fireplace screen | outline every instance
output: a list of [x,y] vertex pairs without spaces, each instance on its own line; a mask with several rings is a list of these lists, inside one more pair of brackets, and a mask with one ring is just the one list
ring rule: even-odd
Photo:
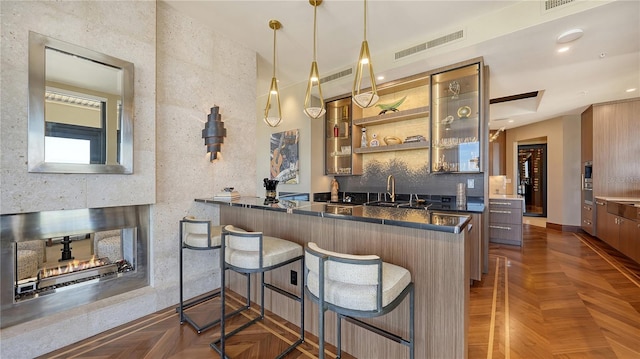
[[136,267],[136,254],[135,247],[136,228],[126,228],[121,229],[38,240],[25,241],[16,243],[15,298],[16,302],[34,298],[61,290],[77,285],[117,278],[127,272],[134,271]]

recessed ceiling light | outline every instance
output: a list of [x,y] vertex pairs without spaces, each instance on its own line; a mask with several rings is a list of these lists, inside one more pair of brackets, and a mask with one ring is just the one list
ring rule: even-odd
[[509,123],[513,123],[515,121],[513,120],[508,120]]
[[571,29],[559,35],[556,40],[558,44],[566,43],[577,40],[578,39],[583,36],[583,30],[581,29]]
[[629,93],[632,92],[633,92],[637,90],[636,88],[630,88],[625,91]]
[[564,46],[566,47],[562,47],[557,50],[558,53],[562,53],[566,52],[571,48],[568,46]]
[[377,77],[377,80],[384,80],[384,76],[381,75]]

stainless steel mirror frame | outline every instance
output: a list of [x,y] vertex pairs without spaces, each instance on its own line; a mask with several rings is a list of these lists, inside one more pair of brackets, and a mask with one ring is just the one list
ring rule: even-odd
[[[29,32],[29,90],[28,113],[28,172],[48,173],[133,174],[133,106],[134,64],[129,62],[59,40],[54,39],[34,32]],[[122,99],[121,150],[120,164],[115,165],[97,164],[73,164],[45,162],[45,123],[44,112],[45,90],[45,48],[52,48],[115,67],[121,68],[123,72],[123,94]]]

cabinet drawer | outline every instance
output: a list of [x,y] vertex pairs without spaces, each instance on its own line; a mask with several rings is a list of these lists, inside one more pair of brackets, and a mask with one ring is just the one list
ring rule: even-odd
[[522,225],[517,224],[501,223],[491,223],[489,226],[490,235],[490,239],[492,242],[509,244],[520,245],[522,244]]
[[490,215],[490,223],[499,223],[522,224],[522,213],[521,209],[515,208],[490,207],[489,211]]
[[521,200],[498,199],[490,199],[489,204],[490,207],[496,207],[509,208],[520,209],[522,213],[522,205],[523,201]]
[[588,233],[595,236],[595,209],[592,205],[584,204],[583,203],[581,213],[581,228]]

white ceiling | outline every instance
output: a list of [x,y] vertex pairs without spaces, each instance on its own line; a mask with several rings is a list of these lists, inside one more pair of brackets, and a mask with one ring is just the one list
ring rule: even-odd
[[[426,1],[368,0],[368,39],[376,75],[386,76],[380,83],[481,56],[490,69],[490,98],[497,98],[535,91],[544,91],[537,101],[520,106],[516,103],[491,106],[490,126],[493,130],[502,127],[510,128],[569,114],[580,114],[589,104],[640,96],[640,0],[600,1],[576,0],[549,10],[544,9],[545,1],[517,1]],[[277,74],[280,89],[304,82],[308,76],[312,57],[313,8],[307,0],[271,1],[187,1],[165,1],[175,9],[192,17],[206,26],[256,51],[258,71],[257,96],[266,95],[272,72],[273,32],[268,25],[269,19],[277,19],[284,25],[277,33]],[[353,67],[357,59],[363,35],[363,1],[325,0],[318,8],[318,66],[322,77]],[[394,53],[422,43],[462,29],[466,35],[463,39],[423,51],[396,61]],[[349,76],[323,84],[324,97],[328,98],[351,92],[353,77]],[[568,44],[572,47],[567,53],[557,53],[556,37],[572,27],[584,30],[584,37]],[[635,92],[625,92],[630,88],[636,88]],[[568,0],[554,0],[561,4]]]

